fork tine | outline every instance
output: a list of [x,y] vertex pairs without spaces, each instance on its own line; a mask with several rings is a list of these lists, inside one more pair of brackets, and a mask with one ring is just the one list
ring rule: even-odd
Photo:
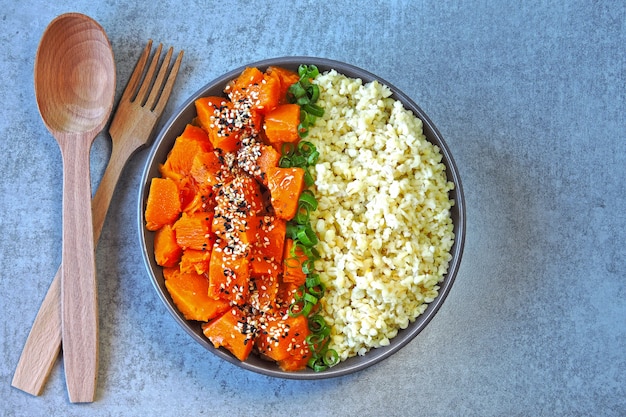
[[135,94],[145,68],[150,52],[152,48],[152,40],[149,40],[140,57],[135,67],[121,98],[121,101],[131,101]]
[[156,78],[154,81],[150,94],[146,101],[145,106],[151,110],[153,109],[154,105],[162,87],[163,81],[165,77],[171,58],[174,48],[170,47],[165,57],[164,58]]
[[152,60],[148,69],[145,75],[142,83],[136,97],[134,101],[138,101],[142,106],[147,96],[148,92],[151,86],[152,81],[159,59],[162,49],[162,44],[159,44],[153,56]]
[[166,105],[173,88],[181,63],[183,57],[184,51],[181,50],[178,55],[172,67],[168,77],[161,93],[159,100],[156,105],[154,111],[157,115],[158,114],[162,113]]

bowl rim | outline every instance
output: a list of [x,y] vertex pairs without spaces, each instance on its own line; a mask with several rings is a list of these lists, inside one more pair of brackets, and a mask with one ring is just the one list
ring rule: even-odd
[[[232,364],[244,369],[268,376],[290,379],[311,380],[332,378],[351,374],[372,366],[393,355],[414,339],[430,323],[445,301],[458,274],[464,250],[466,229],[466,206],[463,188],[458,168],[446,142],[436,126],[421,108],[405,93],[384,79],[366,70],[351,64],[332,59],[310,56],[284,56],[261,60],[242,65],[212,80],[197,90],[176,109],[160,129],[147,157],[141,177],[138,195],[138,227],[142,258],[152,284],[162,302],[178,324],[195,340],[212,353]],[[451,209],[455,237],[450,253],[452,257],[447,272],[439,283],[438,295],[407,329],[401,330],[388,346],[372,349],[363,356],[356,356],[322,372],[315,372],[309,369],[297,372],[282,371],[276,364],[260,359],[241,362],[224,349],[215,349],[205,336],[192,329],[190,324],[175,307],[162,282],[164,277],[155,275],[154,254],[147,237],[155,232],[146,231],[144,215],[146,199],[155,164],[162,162],[154,160],[164,152],[162,147],[165,142],[172,142],[183,130],[173,131],[175,125],[181,122],[182,114],[190,112],[195,113],[195,108],[191,109],[195,99],[220,86],[239,75],[247,67],[256,67],[263,70],[272,65],[295,68],[303,63],[316,65],[322,72],[333,69],[352,78],[359,78],[365,83],[375,80],[387,86],[392,92],[391,97],[402,102],[404,106],[422,120],[424,133],[427,140],[439,147],[448,178],[456,187],[451,192],[456,204]]]

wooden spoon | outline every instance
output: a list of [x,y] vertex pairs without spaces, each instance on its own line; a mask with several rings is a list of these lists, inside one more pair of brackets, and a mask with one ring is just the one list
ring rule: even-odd
[[108,38],[100,25],[88,16],[76,13],[68,13],[55,18],[45,30],[37,51],[34,70],[35,93],[40,114],[46,126],[60,145],[63,162],[63,231],[61,297],[62,311],[62,341],[67,388],[71,402],[90,402],[94,401],[98,363],[98,335],[97,292],[92,215],[89,155],[92,142],[107,122],[113,105],[116,74],[113,53]]

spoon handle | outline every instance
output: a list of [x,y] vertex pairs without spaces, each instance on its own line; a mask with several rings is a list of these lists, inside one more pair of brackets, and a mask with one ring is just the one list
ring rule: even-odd
[[[61,323],[61,267],[59,267],[34,321],[18,362],[12,381],[12,386],[30,394],[36,396],[40,395],[59,354],[61,347],[62,336]],[[111,156],[92,201],[94,245],[97,245],[116,186],[127,161],[138,147],[123,146],[124,142],[113,141]]]
[[95,395],[98,361],[98,315],[96,274],[89,166],[89,152],[92,141],[82,138],[72,138],[61,142],[64,169],[63,186],[63,239],[62,250],[61,303],[62,343],[66,381],[70,402],[92,402]]

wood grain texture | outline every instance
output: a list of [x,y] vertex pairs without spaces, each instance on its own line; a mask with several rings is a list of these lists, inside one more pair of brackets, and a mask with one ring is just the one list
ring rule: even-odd
[[66,381],[70,402],[90,402],[94,400],[98,367],[98,318],[96,273],[89,168],[89,157],[90,141],[81,138],[64,142],[60,140],[64,165],[63,206],[63,235],[61,277],[61,305],[62,343]]
[[[76,13],[68,13],[55,18],[45,30],[36,55],[34,77],[37,102],[42,119],[59,144],[63,161],[63,234],[60,294],[62,341],[67,389],[71,402],[90,402],[94,400],[98,370],[98,313],[96,273],[91,198],[91,188],[89,158],[91,145],[96,135],[106,123],[112,108],[115,91],[115,66],[112,49],[105,32],[99,24],[87,16]],[[42,375],[46,372],[34,372],[33,375]]]
[[36,317],[22,352],[12,380],[12,386],[35,396],[40,395],[52,369],[61,348],[62,335],[60,302],[61,296],[61,269],[59,268],[47,292]]
[[[151,40],[145,47],[120,101],[110,128],[112,143],[111,157],[92,201],[94,246],[96,245],[102,230],[115,188],[126,163],[134,153],[151,142],[153,131],[162,113],[171,93],[183,56],[182,50],[178,55],[173,65],[169,68],[172,52],[170,48],[161,65],[159,72],[155,73],[161,50],[160,46],[154,55],[146,78],[156,77],[153,89],[148,91],[146,82],[140,86],[141,76],[148,63],[152,45]],[[34,395],[40,395],[61,348],[62,333],[61,318],[61,293],[60,289],[61,267],[53,280],[31,329],[14,374],[12,386]],[[153,92],[160,89],[163,85],[161,95],[157,97]],[[141,105],[143,96],[149,97],[145,105]],[[133,101],[132,99],[139,88],[141,94]]]

